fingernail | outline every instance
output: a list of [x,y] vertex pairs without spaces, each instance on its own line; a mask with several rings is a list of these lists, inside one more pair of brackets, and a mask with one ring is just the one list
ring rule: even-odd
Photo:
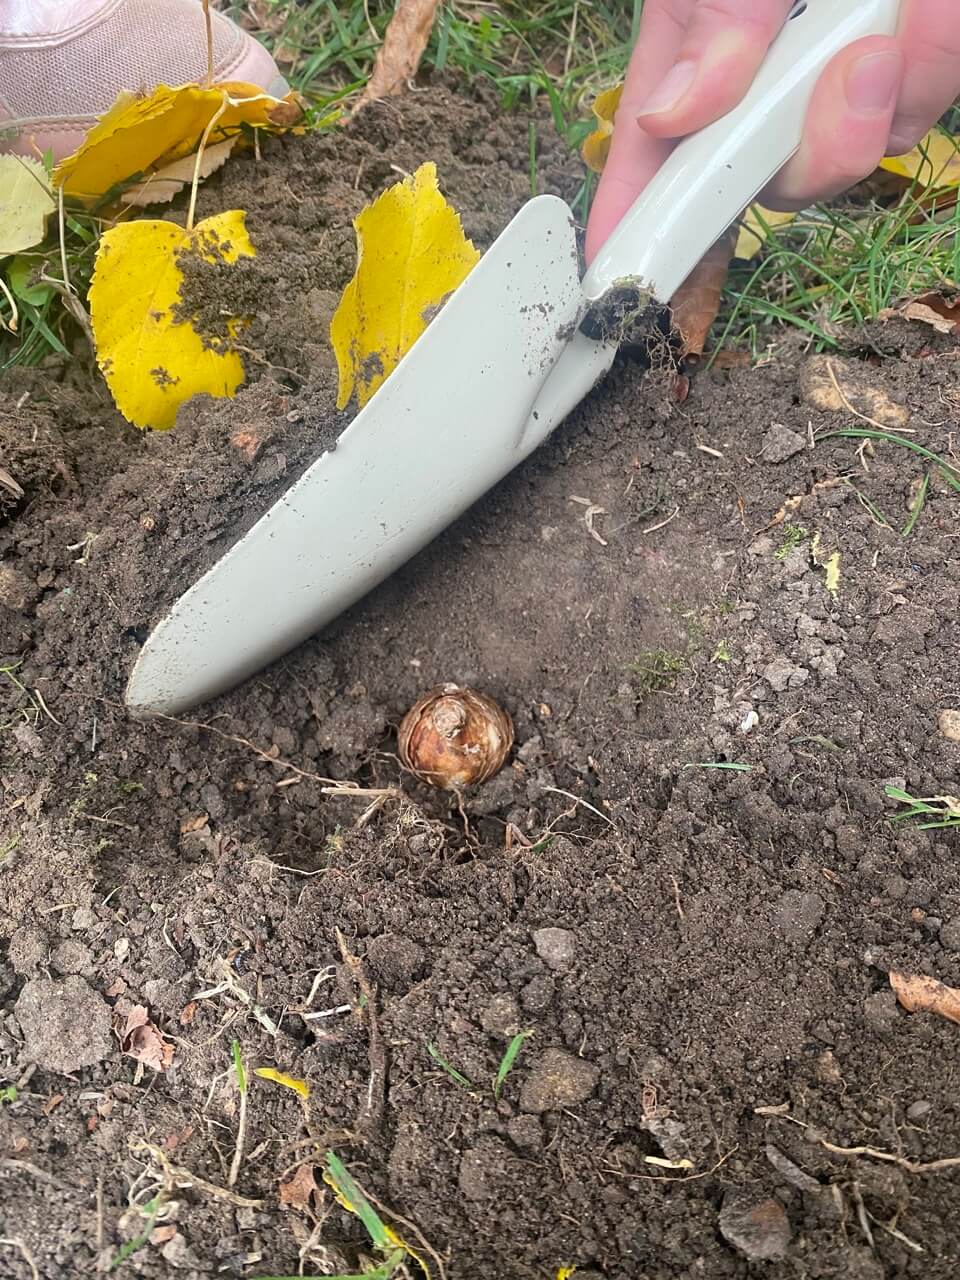
[[694,81],[697,70],[697,62],[690,60],[677,63],[640,106],[637,114],[642,116],[666,112],[675,106],[686,93]]
[[881,112],[891,109],[899,89],[902,71],[902,61],[899,52],[889,51],[865,56],[853,64],[846,78],[846,95],[849,106],[855,111],[861,113]]

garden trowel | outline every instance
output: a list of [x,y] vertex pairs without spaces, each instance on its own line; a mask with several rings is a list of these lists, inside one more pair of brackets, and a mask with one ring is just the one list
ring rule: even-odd
[[535,197],[521,210],[329,453],[324,453],[271,509],[167,612],[144,644],[129,680],[125,701],[136,712],[178,713],[234,686],[326,625],[400,567],[537,448],[610,369],[618,347],[595,321],[654,303],[666,304],[710,247],[797,151],[812,90],[827,63],[848,44],[867,35],[896,33],[898,0],[809,0],[796,4],[745,98],[735,110],[678,146],[633,206],[581,281],[574,220],[567,204],[551,196]]

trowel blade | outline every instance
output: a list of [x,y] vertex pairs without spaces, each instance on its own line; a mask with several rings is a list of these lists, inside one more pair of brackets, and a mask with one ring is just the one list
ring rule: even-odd
[[545,195],[526,204],[389,378],[341,436],[334,451],[324,454],[227,554],[175,603],[145,642],[129,679],[125,701],[134,712],[176,714],[231,688],[323,627],[406,562],[529,454],[611,365],[614,351],[575,333],[582,305],[574,223],[564,202]]

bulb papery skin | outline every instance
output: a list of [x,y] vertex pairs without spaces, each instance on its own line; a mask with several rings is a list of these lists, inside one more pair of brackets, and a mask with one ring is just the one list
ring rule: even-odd
[[494,700],[478,691],[447,683],[424,694],[403,718],[398,735],[398,746],[401,763],[423,780],[440,789],[457,790],[486,781],[501,769],[513,745],[514,731],[511,718]]

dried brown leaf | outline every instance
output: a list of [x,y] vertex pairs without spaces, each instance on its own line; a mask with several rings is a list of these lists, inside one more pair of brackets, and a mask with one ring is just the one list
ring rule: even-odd
[[279,1200],[282,1207],[305,1211],[309,1206],[313,1195],[319,1190],[315,1180],[313,1167],[307,1163],[300,1166],[290,1178],[279,1184]]
[[[193,181],[197,157],[192,154],[157,170],[142,182],[124,192],[123,200],[126,205],[142,207],[169,202]],[[209,176],[224,164],[238,141],[238,134],[205,149],[200,159],[198,178],[202,180]]]
[[156,1025],[149,1020],[147,1008],[141,1005],[135,1005],[129,1010],[121,1039],[121,1049],[124,1054],[159,1072],[165,1072],[172,1063],[174,1055],[174,1046],[165,1040]]
[[900,1004],[910,1012],[924,1011],[936,1014],[960,1025],[960,989],[949,987],[931,976],[906,974],[891,970],[887,976]]
[[960,295],[949,297],[936,293],[930,293],[906,302],[897,307],[883,310],[880,314],[880,319],[885,320],[899,318],[927,324],[937,332],[944,334],[960,335]]
[[670,302],[674,326],[681,336],[684,355],[699,356],[703,354],[707,338],[720,309],[722,295],[737,235],[735,227],[729,229],[707,253]]
[[369,102],[400,93],[416,73],[433,27],[440,0],[397,0],[394,14],[387,28],[382,46],[378,52],[373,72],[357,104],[357,109]]

